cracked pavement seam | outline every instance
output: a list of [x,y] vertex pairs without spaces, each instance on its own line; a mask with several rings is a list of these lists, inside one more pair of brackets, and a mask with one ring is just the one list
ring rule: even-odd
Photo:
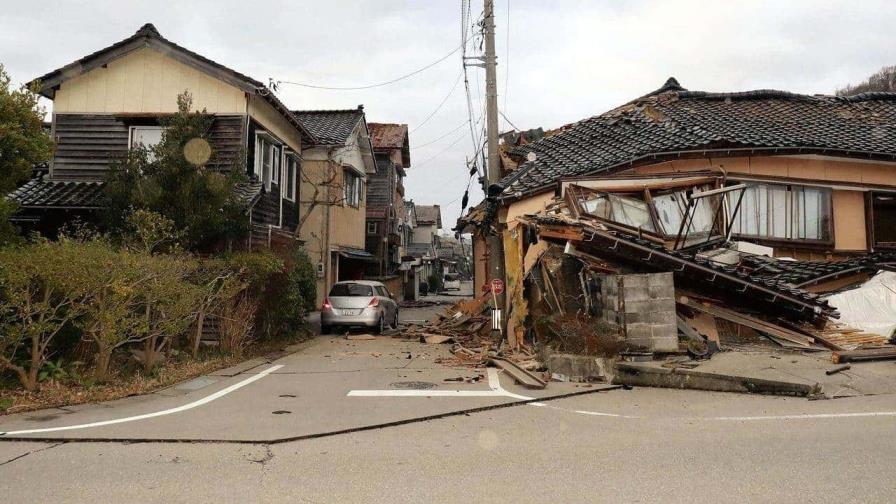
[[51,445],[43,447],[39,449],[33,450],[30,451],[3,462],[0,462],[0,466],[6,465],[21,459],[33,454],[52,449],[56,447],[60,446],[67,443],[61,442],[57,442]]

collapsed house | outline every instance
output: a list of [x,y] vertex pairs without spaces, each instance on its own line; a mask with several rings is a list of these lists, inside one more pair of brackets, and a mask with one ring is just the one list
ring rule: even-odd
[[[485,237],[491,232],[503,235],[507,291],[507,344],[509,349],[563,343],[559,320],[572,314],[621,337],[623,353],[656,354],[686,352],[703,357],[731,341],[755,338],[791,349],[835,351],[835,360],[896,355],[886,341],[893,335],[839,323],[840,310],[876,304],[875,297],[863,297],[864,303],[843,301],[837,293],[861,288],[882,271],[896,268],[896,93],[869,93],[846,97],[800,95],[778,91],[715,93],[688,91],[671,78],[662,88],[606,113],[546,133],[530,142],[513,142],[501,152],[505,178],[489,189],[490,197],[459,221],[457,230],[474,234],[475,287],[487,289]],[[863,320],[861,314],[849,313],[849,321]],[[887,317],[881,305],[877,319]]]

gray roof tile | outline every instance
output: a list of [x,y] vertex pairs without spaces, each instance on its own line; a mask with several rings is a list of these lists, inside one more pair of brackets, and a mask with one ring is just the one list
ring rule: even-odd
[[500,182],[506,196],[536,192],[550,187],[562,177],[593,174],[620,168],[639,161],[683,151],[721,150],[739,148],[774,149],[778,152],[826,153],[892,159],[896,156],[896,93],[867,93],[846,97],[802,95],[774,90],[764,90],[734,93],[712,93],[686,90],[671,78],[662,88],[608,112],[569,125],[537,141],[514,148],[510,153],[524,160],[529,152],[535,153],[536,160],[522,165]]
[[344,145],[358,124],[364,116],[363,106],[356,109],[338,110],[297,110],[292,112],[318,140],[320,144],[329,145]]

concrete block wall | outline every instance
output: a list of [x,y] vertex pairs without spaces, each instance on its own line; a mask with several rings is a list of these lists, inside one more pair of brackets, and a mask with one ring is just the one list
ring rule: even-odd
[[635,346],[656,352],[673,352],[678,350],[678,335],[676,319],[675,297],[673,276],[671,272],[662,273],[615,275],[606,275],[601,281],[601,294],[603,307],[602,318],[607,322],[621,327],[625,335],[626,341]]

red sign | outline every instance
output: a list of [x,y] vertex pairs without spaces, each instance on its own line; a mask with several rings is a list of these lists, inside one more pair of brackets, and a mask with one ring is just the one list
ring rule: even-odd
[[492,291],[496,294],[503,294],[505,286],[503,280],[499,279],[492,279],[491,284]]

